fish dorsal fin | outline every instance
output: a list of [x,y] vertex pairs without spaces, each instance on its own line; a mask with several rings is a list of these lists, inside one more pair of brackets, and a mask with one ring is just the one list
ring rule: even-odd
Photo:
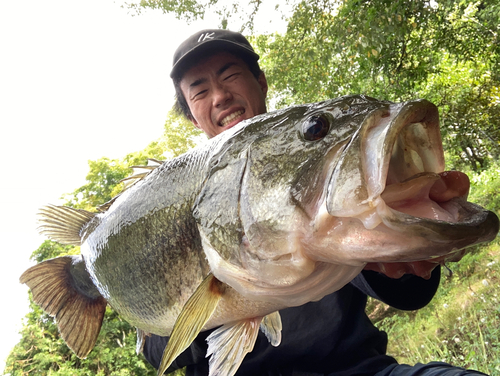
[[235,374],[247,353],[252,352],[257,337],[262,317],[248,319],[239,321],[235,323],[226,324],[213,331],[207,338],[208,348],[207,353],[207,357],[211,355],[209,362],[209,376],[231,376]]
[[151,157],[147,161],[148,164],[144,166],[130,166],[131,169],[133,169],[132,175],[119,181],[124,184],[122,191],[110,200],[96,208],[101,212],[103,212],[109,209],[109,208],[121,194],[134,185],[138,182],[142,180],[158,167],[165,162]]
[[42,234],[47,236],[51,239],[63,244],[81,245],[82,241],[81,230],[94,218],[95,214],[84,210],[63,206],[47,205],[49,206],[42,207],[39,212],[39,232]]
[[215,310],[224,292],[224,285],[210,273],[202,282],[184,306],[176,321],[166,348],[165,348],[158,371],[157,375],[163,375],[165,371],[177,357],[191,344],[210,318]]
[[266,336],[272,346],[276,347],[280,345],[281,341],[281,334],[282,326],[281,317],[278,311],[272,313],[265,316],[262,321],[260,325],[260,329]]
[[94,286],[85,268],[83,261],[80,256],[65,256],[44,261],[26,270],[20,277],[20,282],[28,285],[32,292],[33,300],[39,305],[50,315],[55,317],[60,334],[68,346],[80,358],[85,358],[95,345],[101,326],[107,303]]
[[164,161],[159,160],[151,158],[148,158],[147,165],[143,166],[135,165],[130,167],[133,171],[132,175],[121,180],[121,182],[125,182],[125,189],[134,184],[138,181],[142,179],[158,167],[164,163]]

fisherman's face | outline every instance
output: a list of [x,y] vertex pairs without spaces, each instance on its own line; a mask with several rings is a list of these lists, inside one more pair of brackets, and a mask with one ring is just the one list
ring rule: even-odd
[[266,79],[263,73],[256,79],[243,60],[227,52],[222,52],[212,56],[186,72],[180,82],[180,87],[193,116],[192,121],[194,125],[206,133],[209,138],[213,137],[234,126],[241,121],[266,112],[265,100],[268,88]]

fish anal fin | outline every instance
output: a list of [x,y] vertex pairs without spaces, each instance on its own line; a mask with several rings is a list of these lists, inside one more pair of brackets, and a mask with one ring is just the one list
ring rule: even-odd
[[164,351],[157,375],[163,375],[165,371],[177,357],[191,344],[215,311],[224,291],[224,285],[210,273],[202,282],[184,306],[176,321],[167,346]]
[[265,334],[272,346],[277,347],[281,342],[281,334],[282,326],[281,317],[278,311],[272,313],[265,316],[262,320],[260,327],[261,331]]
[[211,355],[209,362],[209,376],[231,376],[235,374],[247,353],[252,352],[257,337],[262,317],[248,319],[239,321],[235,323],[226,324],[213,331],[207,338],[208,348],[207,357]]
[[146,336],[149,336],[150,334],[146,332],[139,328],[136,328],[137,334],[136,350],[136,354],[138,355],[143,352],[144,344]]
[[33,300],[45,310],[51,316],[55,317],[60,334],[70,349],[80,358],[85,358],[95,345],[101,326],[107,303],[92,283],[80,256],[64,256],[42,262],[28,269],[20,276],[20,282],[28,285],[32,292]]
[[38,228],[40,233],[47,236],[51,239],[63,244],[81,245],[82,241],[82,229],[94,218],[95,214],[84,210],[63,206],[48,205],[40,209],[38,214],[40,226]]

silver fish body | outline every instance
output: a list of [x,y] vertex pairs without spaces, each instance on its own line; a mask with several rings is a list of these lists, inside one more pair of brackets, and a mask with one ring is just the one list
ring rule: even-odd
[[[317,300],[339,289],[351,280],[370,262],[408,262],[438,258],[442,262],[453,259],[468,246],[492,240],[498,232],[499,224],[496,214],[466,201],[469,186],[465,175],[455,172],[445,172],[437,108],[425,100],[395,104],[361,96],[349,96],[323,102],[295,107],[254,117],[212,139],[208,143],[158,167],[115,199],[105,212],[93,215],[51,207],[45,209],[42,230],[53,239],[79,241],[85,268],[95,289],[120,315],[143,331],[178,338],[194,338],[199,331],[224,325],[209,341],[212,374],[233,374],[250,348],[260,325],[274,346],[280,343],[279,309]],[[162,364],[163,369],[191,340],[178,339],[183,343],[169,345],[173,350]],[[29,279],[29,272],[23,279],[33,289],[38,283],[35,277]],[[229,356],[221,349],[229,346],[239,350]],[[241,340],[240,329],[249,333],[247,342]],[[187,334],[192,321],[197,329]],[[47,294],[41,292],[41,306]]]

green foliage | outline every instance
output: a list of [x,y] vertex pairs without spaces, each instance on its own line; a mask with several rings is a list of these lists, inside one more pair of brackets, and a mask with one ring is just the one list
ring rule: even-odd
[[[490,160],[500,157],[500,98],[500,5],[497,0],[474,1],[468,0],[438,0],[434,1],[384,0],[290,0],[285,3],[291,9],[287,19],[287,29],[284,34],[256,35],[250,38],[261,58],[261,64],[265,71],[270,85],[269,93],[271,108],[316,101],[348,94],[363,93],[377,98],[398,101],[421,97],[431,100],[439,106],[443,125],[443,139],[457,168],[468,165],[476,172],[487,168]],[[158,8],[191,19],[202,18],[205,12],[218,12],[222,24],[231,28],[252,31],[254,24],[258,24],[260,1],[252,2],[246,7],[230,2],[213,0],[204,3],[191,0],[175,2],[148,0],[130,5],[138,10],[142,7]],[[280,2],[276,2],[276,18],[280,15]]]
[[[414,364],[418,362],[442,361],[459,366],[478,370],[491,375],[500,375],[500,314],[500,297],[498,293],[498,284],[500,280],[500,246],[498,241],[487,247],[480,247],[474,252],[468,254],[458,263],[452,263],[448,265],[453,274],[443,275],[440,288],[431,303],[419,311],[405,312],[386,310],[386,314],[373,315],[373,318],[379,328],[387,332],[390,339],[388,352],[401,363]],[[381,305],[372,300],[371,308]]]
[[5,371],[13,376],[22,375],[57,375],[72,376],[103,375],[130,376],[137,375],[152,376],[157,374],[141,356],[135,355],[135,329],[119,318],[117,314],[108,308],[105,315],[101,332],[97,340],[96,347],[86,359],[80,359],[68,348],[60,337],[53,318],[44,313],[37,305],[30,303],[30,310],[25,319],[26,323],[21,332],[22,336],[21,340],[14,348],[7,359]]
[[202,18],[204,14],[204,6],[194,0],[185,0],[181,2],[166,0],[140,0],[140,3],[126,3],[125,5],[128,9],[133,10],[139,15],[141,12],[141,8],[161,9],[166,13],[174,13],[179,19],[183,19],[189,21],[198,18]]
[[54,258],[59,256],[72,255],[79,254],[79,247],[68,245],[62,245],[56,242],[49,240],[45,240],[39,247],[39,248],[32,253],[30,259],[38,263],[48,259]]
[[482,64],[478,62],[455,62],[450,55],[443,55],[439,66],[440,72],[429,76],[426,85],[421,87],[421,95],[436,104],[440,108],[443,138],[447,150],[452,150],[453,167],[463,169],[469,166],[474,171],[480,171],[488,167],[488,164],[500,156],[500,117],[499,82],[494,79],[486,64]]
[[[234,0],[225,1],[211,0],[202,1],[190,0],[140,0],[125,3],[125,7],[139,15],[143,8],[155,9],[159,9],[166,13],[172,13],[179,19],[189,22],[198,19],[203,19],[206,14],[216,14],[220,20],[219,28],[226,29],[230,22],[232,26],[235,22],[242,24],[241,30],[247,28],[252,30],[255,18],[262,2],[258,0],[251,0],[247,2],[242,2]],[[278,8],[279,4],[275,6]]]
[[497,213],[500,217],[500,161],[497,160],[492,162],[489,169],[481,172],[481,173],[472,175],[471,182],[471,191],[469,196],[469,200]]
[[163,137],[165,145],[165,149],[168,151],[167,157],[172,158],[184,153],[198,144],[206,140],[206,137],[202,131],[197,128],[188,120],[182,116],[175,113],[175,111],[170,111],[165,124],[165,129]]
[[72,192],[63,196],[66,205],[85,210],[94,211],[96,207],[108,201],[122,191],[123,187],[120,181],[130,175],[132,166],[145,166],[149,158],[162,160],[172,158],[184,153],[202,140],[201,132],[188,121],[177,115],[174,111],[170,111],[166,120],[164,134],[157,140],[149,144],[144,150],[127,154],[123,159],[111,159],[104,157],[95,161],[89,161],[89,172],[86,177],[86,184]]
[[92,211],[98,206],[108,201],[120,192],[122,189],[120,182],[131,173],[130,167],[136,165],[146,165],[149,158],[161,159],[165,149],[165,142],[161,139],[151,143],[144,150],[128,154],[123,159],[111,159],[104,157],[95,161],[89,161],[89,172],[86,177],[87,182],[81,187],[71,193],[63,196],[66,201],[65,205],[71,206],[77,208]]
[[89,161],[89,172],[86,177],[87,183],[70,194],[64,195],[66,201],[66,205],[81,209],[92,210],[97,206],[111,199],[114,195],[116,185],[129,174],[128,166],[118,160],[113,160],[104,157],[96,161]]
[[436,103],[440,110],[445,148],[449,150],[456,167],[469,165],[475,172],[487,168],[490,160],[500,157],[500,70],[500,59],[498,38],[500,19],[499,3],[495,1],[474,2],[470,1],[354,1],[315,1],[296,2],[285,34],[259,35],[251,39],[262,57],[261,62],[270,83],[271,103],[277,107],[298,103],[311,102],[354,93],[363,93],[377,98],[398,101],[421,97]]

